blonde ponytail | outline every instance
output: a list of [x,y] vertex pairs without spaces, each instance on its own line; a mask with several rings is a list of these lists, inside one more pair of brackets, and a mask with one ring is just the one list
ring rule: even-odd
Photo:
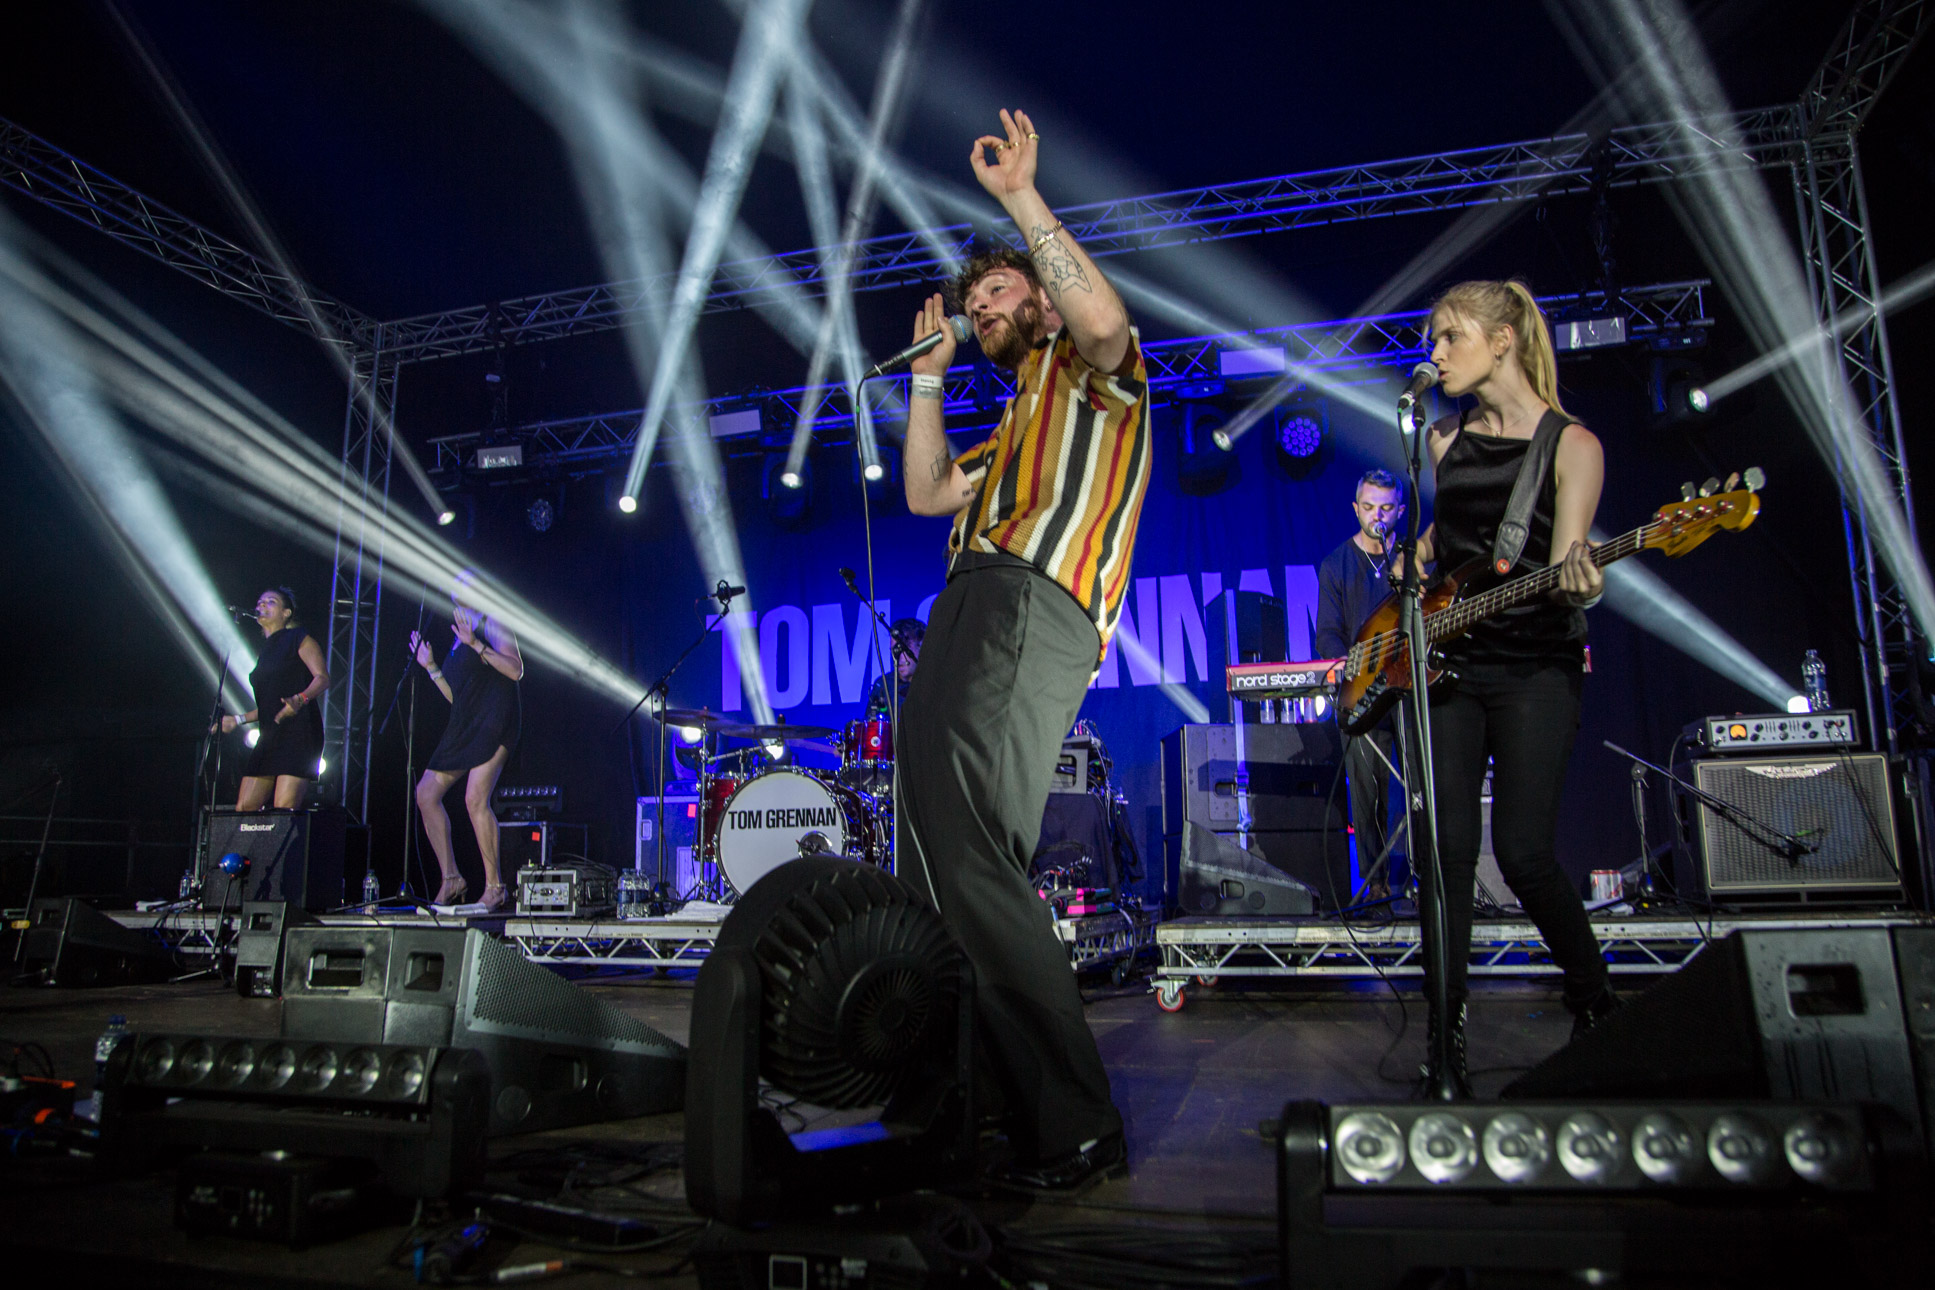
[[1433,315],[1442,309],[1465,316],[1490,334],[1508,325],[1515,337],[1515,355],[1534,393],[1554,410],[1569,416],[1559,401],[1555,352],[1548,321],[1526,285],[1517,278],[1502,282],[1477,280],[1460,283],[1445,291],[1432,306]]

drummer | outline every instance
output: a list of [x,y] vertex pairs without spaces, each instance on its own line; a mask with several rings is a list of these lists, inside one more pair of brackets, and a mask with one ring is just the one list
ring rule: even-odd
[[878,678],[867,699],[865,713],[866,718],[896,719],[900,707],[904,702],[925,633],[925,625],[920,619],[909,617],[893,622],[891,629],[893,646],[895,685],[890,708],[886,674]]

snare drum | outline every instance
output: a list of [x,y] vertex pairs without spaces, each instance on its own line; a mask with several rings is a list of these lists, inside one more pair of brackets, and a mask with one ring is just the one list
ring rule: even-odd
[[717,825],[717,859],[722,871],[735,890],[742,894],[768,872],[800,856],[804,849],[876,863],[884,859],[887,841],[883,817],[869,797],[847,786],[792,767],[773,768],[741,785],[725,804]]

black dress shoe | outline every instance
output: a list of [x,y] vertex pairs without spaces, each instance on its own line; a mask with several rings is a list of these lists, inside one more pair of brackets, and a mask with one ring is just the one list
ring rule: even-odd
[[1123,1176],[1127,1171],[1126,1144],[1124,1136],[1118,1133],[1091,1142],[1078,1149],[1041,1161],[1014,1161],[990,1171],[989,1180],[999,1187],[1033,1193],[1068,1195],[1080,1193],[1108,1178]]
[[1573,1026],[1568,1042],[1576,1040],[1593,1030],[1621,1006],[1621,999],[1607,986],[1587,1004],[1573,1009]]

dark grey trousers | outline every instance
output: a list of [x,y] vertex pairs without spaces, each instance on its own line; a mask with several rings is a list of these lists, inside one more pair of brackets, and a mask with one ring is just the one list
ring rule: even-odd
[[1053,1158],[1122,1128],[1065,949],[1053,930],[1051,909],[1036,894],[1029,876],[1059,747],[1080,708],[1097,656],[1097,631],[1069,593],[1024,565],[996,564],[956,573],[932,607],[922,651],[896,734],[900,781],[896,859],[899,874],[932,899],[976,966],[978,1042],[1008,1109],[1010,1137],[1021,1157]]

